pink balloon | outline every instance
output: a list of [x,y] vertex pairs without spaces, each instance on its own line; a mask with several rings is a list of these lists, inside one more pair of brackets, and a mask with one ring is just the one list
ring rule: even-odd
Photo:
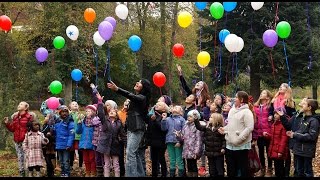
[[47,106],[48,108],[54,110],[58,108],[60,104],[59,101],[59,99],[55,97],[50,97],[50,98],[46,100]]

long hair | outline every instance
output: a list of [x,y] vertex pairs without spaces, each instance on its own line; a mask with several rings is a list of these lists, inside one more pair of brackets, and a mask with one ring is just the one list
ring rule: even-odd
[[143,85],[141,92],[140,90],[140,94],[144,95],[146,98],[146,105],[145,112],[147,115],[150,104],[151,87],[150,81],[146,79],[141,79],[142,87]]
[[[269,101],[268,99],[266,105],[267,103],[267,107],[269,107],[271,104],[271,100],[273,99],[273,95],[272,94],[269,90],[265,89],[261,92],[265,91],[266,92],[268,97],[269,97]],[[259,99],[255,102],[254,106],[259,106],[260,105],[262,100],[261,100],[260,96]]]
[[241,102],[242,100],[242,103],[248,104],[249,108],[253,115],[254,121],[255,123],[256,121],[256,115],[254,111],[254,107],[250,101],[249,103],[249,95],[244,91],[238,91],[237,93],[237,97],[238,97]]
[[[294,108],[295,104],[294,106],[294,101],[292,95],[292,90],[290,86],[286,83],[283,83],[279,86],[283,86],[282,85],[286,87],[287,90],[286,91],[284,95],[284,97],[286,100],[286,101],[285,105],[289,107]],[[273,98],[271,102],[272,103],[274,102],[276,98],[280,95],[280,92],[279,89]]]
[[[203,81],[202,81],[203,83],[203,87],[201,91],[200,95],[202,99],[201,105],[205,106],[206,104],[206,102],[209,98],[210,100],[209,90],[208,85]],[[196,94],[194,95],[198,94],[196,92],[195,86],[192,90],[192,94]]]
[[220,113],[212,113],[209,119],[209,123],[208,121],[207,127],[209,127],[211,124],[211,126],[216,128],[220,126],[224,127],[222,126],[224,126],[224,122],[223,117]]

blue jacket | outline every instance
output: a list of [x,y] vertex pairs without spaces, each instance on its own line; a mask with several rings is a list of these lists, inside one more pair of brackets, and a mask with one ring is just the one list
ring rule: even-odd
[[184,116],[176,115],[172,115],[166,118],[166,119],[161,121],[161,130],[163,131],[167,131],[166,136],[166,143],[175,143],[179,142],[177,139],[175,133],[174,135],[174,130],[177,131],[181,131],[183,127],[185,124],[185,119],[182,117]]
[[70,148],[72,147],[75,136],[74,127],[74,121],[70,115],[64,120],[60,118],[57,119],[54,126],[54,132],[56,143],[56,149],[59,150],[64,150],[68,147]]
[[[93,146],[92,142],[94,129],[94,126],[89,126],[85,125],[85,120],[83,120],[83,121],[80,125],[79,123],[77,124],[76,133],[81,135],[79,142],[79,149],[84,149],[93,150]],[[94,118],[96,118],[95,116]]]

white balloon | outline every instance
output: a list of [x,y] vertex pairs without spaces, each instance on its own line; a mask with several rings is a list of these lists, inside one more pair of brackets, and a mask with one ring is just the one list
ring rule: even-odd
[[228,51],[232,53],[232,52],[236,52],[237,47],[239,43],[238,36],[234,34],[230,34],[226,36],[224,44]]
[[238,45],[235,51],[236,52],[240,52],[244,47],[244,42],[242,38],[240,37],[238,37]]
[[265,2],[251,2],[251,5],[254,10],[258,10],[263,7],[264,3]]
[[128,10],[127,6],[123,4],[120,4],[116,7],[115,12],[116,14],[120,19],[125,20],[127,18],[128,14]]
[[70,39],[75,41],[75,39],[76,41],[79,35],[79,31],[78,28],[74,25],[69,25],[66,29],[66,34]]
[[98,31],[96,31],[93,36],[94,43],[99,46],[102,46],[105,42],[105,41],[100,35]]

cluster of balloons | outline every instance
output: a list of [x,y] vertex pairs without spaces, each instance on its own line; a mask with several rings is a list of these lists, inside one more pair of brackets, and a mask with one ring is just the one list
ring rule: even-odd
[[153,76],[153,82],[156,86],[160,88],[164,86],[166,82],[166,76],[161,72],[156,72]]
[[142,45],[142,41],[140,37],[136,35],[132,35],[128,40],[128,44],[130,48],[133,52],[135,52],[139,51]]
[[226,36],[224,43],[227,50],[232,53],[236,52],[236,53],[241,51],[242,50],[244,46],[244,42],[242,38],[237,36],[238,35],[232,34],[230,34]]
[[207,67],[210,61],[210,54],[206,51],[202,51],[198,54],[197,59],[198,65],[202,68],[203,68]]
[[178,43],[176,43],[173,47],[172,49],[173,55],[179,58],[181,58],[184,54],[184,46],[182,44]]
[[278,23],[276,27],[276,31],[272,30],[274,29],[269,29],[264,32],[263,35],[263,42],[266,46],[270,48],[274,47],[277,43],[278,41],[278,37],[284,39],[288,38],[291,32],[291,27],[289,23],[285,21],[282,21]]
[[0,18],[0,28],[5,31],[7,32],[7,31],[11,30],[12,26],[12,24],[11,20],[8,16],[4,15],[1,15]]

